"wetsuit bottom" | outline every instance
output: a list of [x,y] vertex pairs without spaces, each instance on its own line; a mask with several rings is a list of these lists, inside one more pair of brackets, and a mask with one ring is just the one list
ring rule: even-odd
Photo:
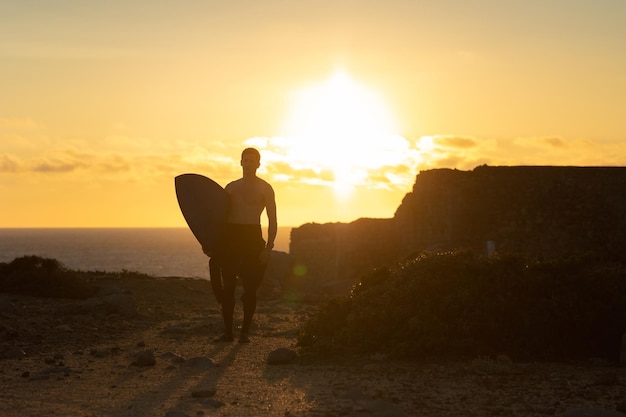
[[223,286],[221,294],[222,310],[226,334],[232,334],[233,320],[237,280],[239,276],[243,287],[243,293],[241,298],[243,305],[243,320],[241,333],[248,334],[256,308],[257,300],[257,291],[263,278],[267,264],[260,262],[260,256],[265,245],[260,225],[236,224],[226,224],[225,231],[223,252],[220,256],[222,267],[222,276]]

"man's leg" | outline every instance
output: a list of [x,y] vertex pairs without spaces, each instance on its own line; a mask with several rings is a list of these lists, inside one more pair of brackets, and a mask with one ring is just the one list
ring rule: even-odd
[[243,310],[243,320],[240,338],[240,342],[245,343],[249,342],[249,333],[257,303],[257,291],[259,287],[266,269],[266,265],[257,262],[258,257],[250,262],[242,275],[243,292],[242,296]]
[[211,286],[215,297],[217,301],[221,304],[222,302],[223,289],[222,280],[221,263],[217,257],[211,257],[209,261],[209,269]]
[[233,341],[233,321],[235,302],[236,278],[235,272],[229,268],[224,268],[222,271],[223,284],[222,295],[222,313],[224,324],[224,335],[219,338],[218,341]]

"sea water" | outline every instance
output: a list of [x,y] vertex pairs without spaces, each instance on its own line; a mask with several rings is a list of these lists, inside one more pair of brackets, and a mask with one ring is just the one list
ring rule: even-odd
[[[0,230],[0,262],[9,262],[20,256],[33,255],[56,259],[70,269],[86,271],[96,271],[119,272],[124,270],[145,273],[156,277],[177,276],[209,279],[208,266],[208,257],[202,253],[201,248],[188,228],[75,228],[25,229],[8,228]],[[274,250],[288,252],[291,228],[280,227],[276,241]],[[265,228],[264,237],[268,234]]]

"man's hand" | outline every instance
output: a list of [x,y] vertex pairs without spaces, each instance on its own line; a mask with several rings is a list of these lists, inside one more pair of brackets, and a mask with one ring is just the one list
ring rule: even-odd
[[272,248],[267,246],[265,246],[260,255],[259,259],[261,263],[265,264],[269,263],[269,261],[271,257],[272,252]]

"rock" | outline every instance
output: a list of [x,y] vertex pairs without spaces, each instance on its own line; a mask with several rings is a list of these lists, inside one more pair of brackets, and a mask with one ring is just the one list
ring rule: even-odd
[[74,332],[74,329],[68,324],[61,324],[63,325],[56,326],[56,330],[60,332],[70,333]]
[[188,359],[182,362],[182,366],[188,368],[192,368],[195,370],[205,370],[217,366],[211,358],[205,357],[196,357]]
[[599,408],[584,408],[570,409],[565,412],[561,417],[626,417],[626,414],[617,411]]
[[215,395],[216,391],[215,389],[207,389],[209,390],[205,390],[193,391],[191,395],[191,396],[195,398],[205,398],[212,397]]
[[161,358],[159,359],[169,360],[173,363],[181,363],[185,362],[185,359],[179,355],[176,354],[170,351],[162,353],[159,357]]
[[179,334],[184,333],[186,329],[185,328],[184,324],[180,323],[176,323],[178,324],[171,325],[161,331],[162,334]]
[[276,251],[272,251],[272,254],[259,290],[260,294],[269,295],[275,290],[281,287],[291,272],[293,264],[292,256],[284,252]]
[[291,363],[296,359],[297,355],[295,351],[285,348],[279,348],[269,353],[267,361],[268,365],[274,365],[287,364]]
[[189,415],[181,411],[172,411],[174,410],[166,412],[166,417],[190,417]]
[[151,350],[144,350],[139,352],[135,355],[136,359],[132,364],[133,365],[143,367],[150,366],[154,366],[156,363],[156,358]]
[[219,400],[213,399],[214,398],[209,398],[207,399],[202,401],[202,403],[206,405],[217,409],[225,405],[225,403]]
[[[626,207],[623,189],[626,169],[622,167],[609,170],[603,167],[496,167],[483,165],[471,171],[461,171],[454,169],[436,169],[420,171],[411,191],[403,199],[392,219],[359,219],[351,223],[305,224],[291,230],[289,251],[294,263],[293,274],[289,277],[288,288],[313,293],[328,284],[325,279],[337,281],[341,278],[356,281],[365,271],[402,259],[405,255],[429,249],[470,248],[477,253],[485,253],[485,241],[477,236],[499,236],[496,246],[498,251],[547,259],[556,259],[605,250],[603,242],[613,251],[626,239],[626,223],[621,220]],[[580,190],[590,190],[585,199],[580,199]],[[579,225],[576,227],[561,227],[556,225]]]
[[43,370],[39,372],[35,375],[30,378],[31,381],[45,380],[49,379],[51,375],[56,375],[69,376],[72,371],[69,367],[52,367]]

